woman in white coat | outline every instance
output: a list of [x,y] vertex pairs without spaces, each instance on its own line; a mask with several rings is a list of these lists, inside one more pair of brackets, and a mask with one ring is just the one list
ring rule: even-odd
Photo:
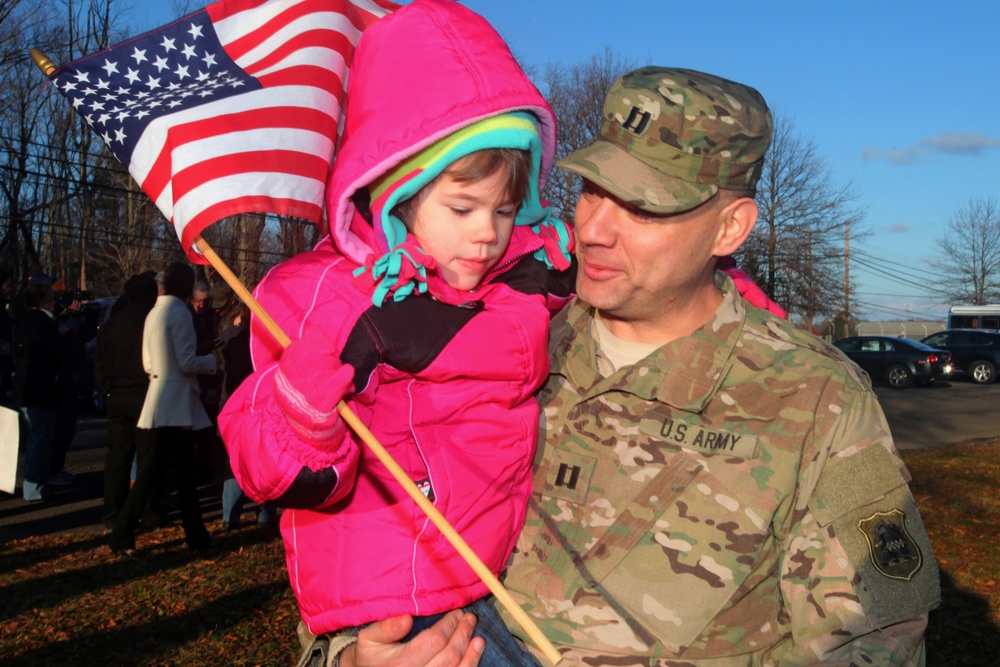
[[144,368],[151,378],[138,423],[136,442],[139,464],[135,482],[115,523],[109,543],[113,552],[131,558],[136,558],[135,532],[146,503],[161,485],[165,471],[172,460],[176,465],[183,525],[189,549],[199,551],[211,547],[211,539],[203,523],[197,488],[197,459],[195,431],[212,426],[199,398],[198,375],[215,373],[218,369],[215,355],[196,355],[196,337],[191,313],[185,302],[192,292],[196,276],[191,266],[183,262],[174,262],[164,272],[164,291],[145,320],[142,349]]

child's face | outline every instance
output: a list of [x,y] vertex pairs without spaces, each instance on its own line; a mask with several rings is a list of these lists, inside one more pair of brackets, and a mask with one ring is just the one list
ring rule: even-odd
[[446,172],[425,187],[416,195],[408,227],[426,252],[437,261],[441,275],[450,286],[462,290],[470,290],[477,287],[491,268],[499,261],[508,247],[519,202],[512,202],[504,193],[504,170],[499,170],[492,175],[476,181],[458,182]]

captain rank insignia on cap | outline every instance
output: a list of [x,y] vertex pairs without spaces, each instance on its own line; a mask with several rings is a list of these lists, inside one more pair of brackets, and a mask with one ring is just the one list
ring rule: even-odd
[[645,132],[653,115],[648,111],[644,110],[637,106],[633,105],[628,116],[621,124],[622,129],[641,137]]

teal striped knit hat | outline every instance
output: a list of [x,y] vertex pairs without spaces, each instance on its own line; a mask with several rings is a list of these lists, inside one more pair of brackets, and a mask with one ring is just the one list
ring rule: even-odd
[[542,205],[538,190],[542,145],[537,122],[532,114],[525,112],[513,112],[487,118],[462,128],[421,150],[371,184],[369,190],[374,227],[379,244],[389,250],[386,254],[355,271],[356,276],[369,272],[376,285],[372,300],[379,307],[388,295],[398,302],[413,292],[422,293],[427,291],[426,277],[428,268],[433,267],[433,260],[414,243],[407,242],[407,227],[393,212],[397,205],[414,196],[460,158],[477,151],[496,148],[527,150],[532,156],[532,165],[527,191],[515,217],[514,225],[526,225],[549,241],[534,255],[551,268],[568,266],[570,259],[570,234],[565,224],[552,215],[549,207]]

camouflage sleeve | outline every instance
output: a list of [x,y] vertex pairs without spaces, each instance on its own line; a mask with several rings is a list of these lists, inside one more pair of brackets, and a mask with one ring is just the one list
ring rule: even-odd
[[819,409],[830,414],[828,425],[817,419],[819,445],[803,463],[799,496],[788,534],[784,536],[781,570],[781,589],[792,630],[791,638],[775,647],[773,656],[779,664],[833,664],[924,665],[923,635],[928,613],[940,600],[938,573],[929,540],[907,484],[909,476],[893,445],[883,413],[871,391],[860,388],[845,401],[834,395],[825,395]]

